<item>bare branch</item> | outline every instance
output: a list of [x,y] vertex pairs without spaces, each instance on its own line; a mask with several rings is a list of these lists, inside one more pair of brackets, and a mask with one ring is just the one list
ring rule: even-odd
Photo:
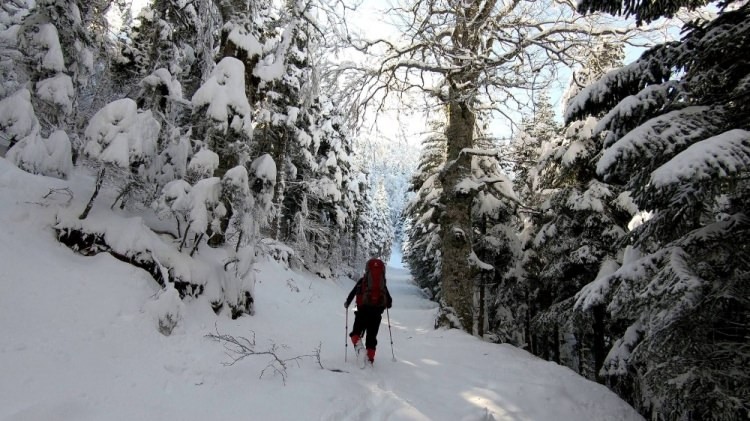
[[204,336],[222,344],[225,350],[225,354],[229,357],[229,361],[222,363],[225,366],[232,366],[246,358],[252,356],[266,356],[270,358],[267,364],[261,371],[259,378],[262,378],[266,372],[271,372],[278,375],[282,378],[282,382],[285,386],[288,375],[287,370],[290,363],[296,363],[298,367],[303,360],[307,358],[313,358],[321,369],[323,369],[334,372],[344,372],[343,370],[337,369],[329,369],[323,366],[320,355],[321,353],[322,343],[310,354],[301,355],[288,358],[282,358],[279,354],[280,349],[288,348],[284,345],[271,344],[270,348],[265,350],[257,350],[255,332],[251,331],[251,338],[241,337],[237,337],[219,332],[217,327],[215,327],[216,333],[210,333]]

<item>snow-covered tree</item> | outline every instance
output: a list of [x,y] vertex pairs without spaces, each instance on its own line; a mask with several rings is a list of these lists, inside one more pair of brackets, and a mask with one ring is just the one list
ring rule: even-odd
[[373,240],[370,246],[369,253],[369,257],[377,257],[385,261],[389,260],[393,241],[392,222],[390,216],[390,207],[388,202],[388,198],[382,179],[375,188],[373,200],[370,204],[370,208]]
[[208,78],[193,96],[191,100],[194,107],[193,114],[193,138],[219,155],[219,165],[217,171],[220,176],[229,169],[239,164],[243,164],[248,161],[249,142],[252,137],[251,108],[246,95],[245,72],[245,65],[239,60],[232,57],[225,57],[217,65]]
[[36,111],[44,116],[40,121],[43,134],[58,129],[69,130],[73,124],[72,116],[78,88],[87,82],[88,78],[93,71],[93,53],[90,47],[91,37],[85,27],[78,0],[44,0],[38,2],[22,22],[18,32],[18,46],[27,60],[25,77],[33,84],[34,94],[32,98]]
[[137,81],[161,68],[165,69],[192,94],[198,87],[202,79],[214,64],[213,55],[218,39],[217,35],[220,25],[220,17],[214,1],[206,0],[186,2],[151,1],[140,11],[134,22],[128,22],[119,38],[120,54],[114,62],[115,75],[125,80]]
[[160,123],[153,118],[151,111],[139,112],[135,101],[126,98],[110,103],[95,114],[89,123],[84,133],[83,155],[93,161],[98,170],[96,185],[93,195],[80,218],[85,219],[92,206],[106,175],[114,179],[114,183],[122,188],[121,193],[117,200],[125,201],[125,196],[133,193],[133,189],[143,189],[141,181],[148,172],[156,155]]
[[254,86],[256,130],[253,149],[257,153],[270,153],[279,164],[274,204],[277,210],[270,234],[275,238],[281,239],[288,238],[288,224],[284,222],[294,218],[283,205],[287,188],[287,177],[296,177],[296,167],[304,158],[301,153],[311,135],[309,130],[311,121],[316,117],[312,117],[314,69],[312,65],[312,54],[309,50],[315,39],[311,26],[302,16],[308,12],[301,7],[311,7],[312,3],[307,4],[287,2],[279,19],[267,22],[268,27],[265,32],[269,37],[273,36],[263,49],[262,54],[253,71],[253,76],[258,86]]
[[[331,270],[341,266],[339,260],[344,254],[340,247],[351,241],[344,233],[351,235],[360,228],[354,228],[359,210],[364,210],[367,202],[364,196],[366,187],[360,183],[357,171],[353,168],[351,138],[347,136],[342,113],[324,96],[314,104],[305,120],[304,131],[297,132],[301,148],[292,155],[289,169],[293,171],[288,176],[288,187],[284,199],[280,238],[292,238],[304,261],[318,270]],[[355,256],[359,251],[350,249],[349,256]],[[368,245],[358,244],[366,249]],[[325,269],[319,266],[330,266]]]
[[[64,178],[72,166],[72,157],[76,151],[73,146],[78,137],[75,131],[78,93],[80,87],[86,84],[93,69],[93,53],[91,49],[91,35],[82,16],[78,1],[58,0],[44,0],[35,2],[14,2],[4,9],[3,35],[0,39],[0,74],[4,79],[0,97],[20,106],[19,100],[33,105],[31,109],[24,108],[24,117],[19,116],[20,110],[6,110],[0,123],[0,133],[11,147],[21,142],[12,154],[14,161],[25,170]],[[34,127],[20,139],[15,131],[7,133],[5,127],[17,126],[20,118]]]
[[497,156],[488,156],[477,155],[472,158],[472,188],[478,190],[471,210],[474,223],[475,241],[473,248],[475,254],[471,256],[472,263],[478,267],[474,291],[474,312],[476,316],[473,321],[472,332],[480,336],[486,336],[496,341],[520,345],[524,343],[522,334],[526,311],[521,299],[523,294],[517,269],[521,258],[521,245],[516,235],[518,198],[510,178],[501,167]]
[[[750,7],[746,2],[727,2],[716,19],[689,24],[681,41],[660,45],[646,52],[635,62],[605,75],[600,81],[584,89],[571,101],[565,116],[568,121],[607,111],[592,132],[605,138],[596,166],[597,176],[631,191],[632,198],[640,210],[648,213],[642,224],[632,231],[632,248],[619,268],[612,268],[583,289],[577,296],[576,308],[585,310],[604,305],[609,315],[621,328],[608,332],[615,339],[600,374],[642,411],[664,419],[733,419],[748,415],[748,347],[745,339],[748,329],[748,251],[743,245],[748,243],[747,207],[748,193],[747,173],[750,166],[750,116],[745,100],[750,90],[750,65],[745,57],[726,53],[750,48]],[[674,1],[652,8],[626,1],[626,11],[645,21],[673,14],[678,6],[696,6],[691,2]],[[610,10],[621,2],[587,1],[580,6],[585,9]]]
[[422,141],[422,150],[417,170],[411,177],[410,191],[414,193],[404,209],[403,214],[406,220],[405,241],[403,247],[404,258],[417,284],[435,298],[440,299],[440,226],[437,218],[438,212],[438,199],[442,193],[438,174],[445,163],[446,143],[444,132],[445,127],[444,123],[434,121],[429,124],[430,132]]
[[539,204],[538,197],[534,197],[538,189],[538,179],[537,168],[543,146],[551,143],[560,133],[559,125],[555,119],[555,114],[547,92],[543,92],[534,99],[535,108],[533,114],[529,117],[524,117],[521,123],[521,131],[514,138],[510,146],[509,158],[511,162],[511,170],[513,174],[514,189],[519,195],[519,199],[527,206],[531,207]]
[[495,1],[467,3],[451,0],[425,0],[392,9],[406,12],[403,36],[399,39],[355,40],[355,46],[365,53],[377,51],[370,66],[345,63],[331,77],[352,82],[348,98],[358,110],[374,101],[380,104],[383,93],[394,92],[403,97],[409,93],[424,94],[447,108],[447,164],[441,175],[443,190],[441,224],[443,263],[441,273],[442,290],[447,304],[455,309],[464,326],[468,328],[473,321],[473,281],[477,274],[477,266],[471,264],[473,233],[471,209],[475,194],[461,187],[471,176],[471,155],[463,151],[477,147],[475,135],[478,107],[498,109],[507,115],[526,105],[518,102],[518,91],[544,88],[553,76],[560,62],[571,64],[582,61],[593,36],[605,33],[622,35],[625,39],[635,35],[630,28],[601,25],[601,17],[593,17],[584,25],[570,3],[549,1],[503,3]]

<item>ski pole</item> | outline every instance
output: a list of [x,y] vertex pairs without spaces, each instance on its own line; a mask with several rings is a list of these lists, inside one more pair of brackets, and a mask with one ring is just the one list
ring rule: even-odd
[[393,345],[393,341],[391,327],[389,313],[388,308],[386,308],[387,317],[388,321],[389,332],[390,340],[391,347],[393,360],[395,362],[396,360]]
[[348,352],[348,342],[347,338],[348,330],[348,306],[346,309],[346,318],[345,337],[345,362],[347,362]]

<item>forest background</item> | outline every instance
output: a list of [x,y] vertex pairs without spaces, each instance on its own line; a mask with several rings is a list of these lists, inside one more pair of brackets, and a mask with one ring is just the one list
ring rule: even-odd
[[[750,7],[746,1],[675,0],[655,3],[626,0],[475,1],[425,0],[391,4],[385,14],[396,27],[386,38],[354,28],[354,5],[333,1],[243,2],[228,0],[157,0],[134,14],[124,1],[10,0],[0,9],[0,138],[5,158],[28,172],[62,178],[83,170],[97,177],[78,214],[59,214],[54,226],[58,240],[84,255],[107,252],[150,273],[172,296],[208,298],[215,311],[235,318],[254,313],[253,266],[262,254],[327,277],[342,273],[356,276],[367,257],[389,256],[395,238],[418,285],[441,306],[436,326],[460,328],[486,340],[521,347],[607,385],[645,415],[663,419],[731,419],[748,416],[748,200],[750,56]],[[105,207],[117,215],[148,214],[139,242],[93,217]],[[419,157],[410,153],[413,119],[425,120]],[[378,134],[376,120],[405,131],[403,136]],[[632,62],[624,63],[626,46],[650,47]],[[166,310],[159,329],[168,336],[178,321]],[[117,191],[111,203],[101,204],[100,191]],[[123,17],[116,31],[107,18],[114,13]]]

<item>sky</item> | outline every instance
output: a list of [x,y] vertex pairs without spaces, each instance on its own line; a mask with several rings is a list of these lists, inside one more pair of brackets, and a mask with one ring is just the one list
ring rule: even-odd
[[[635,411],[607,388],[578,376],[567,368],[542,360],[513,346],[488,343],[457,330],[434,329],[436,304],[426,299],[394,256],[387,270],[388,284],[395,303],[381,323],[375,365],[360,369],[345,335],[353,323],[354,309],[342,305],[355,280],[344,277],[323,279],[301,271],[294,271],[275,261],[263,260],[255,268],[255,314],[233,320],[225,314],[215,315],[205,297],[181,302],[180,321],[170,337],[160,334],[156,326],[163,291],[147,273],[104,254],[85,258],[55,241],[52,228],[56,218],[82,210],[94,184],[93,176],[78,168],[67,181],[25,173],[0,157],[0,280],[0,417],[0,421],[72,420],[226,420],[241,417],[251,420],[516,420],[643,420]],[[218,333],[254,339],[256,352],[274,351],[281,359],[290,359],[285,370],[273,365],[270,355],[252,355],[229,366],[235,355],[205,335]],[[115,192],[105,187],[90,217],[112,217],[112,230],[127,230],[126,219],[107,206]],[[141,214],[129,214],[130,222],[147,223]]]

